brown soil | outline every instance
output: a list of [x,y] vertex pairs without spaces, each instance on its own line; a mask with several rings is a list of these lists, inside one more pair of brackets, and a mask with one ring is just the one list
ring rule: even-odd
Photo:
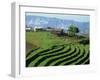
[[32,44],[28,42],[26,42],[26,54],[31,50],[37,48],[37,46]]

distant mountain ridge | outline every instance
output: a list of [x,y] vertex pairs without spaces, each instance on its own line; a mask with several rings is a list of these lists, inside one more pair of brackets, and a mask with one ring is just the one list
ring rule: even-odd
[[80,33],[89,33],[89,26],[90,26],[89,22],[81,22],[73,20],[71,20],[56,18],[47,17],[39,16],[32,16],[34,15],[30,16],[32,15],[28,16],[30,15],[26,16],[26,25],[29,26],[33,27],[36,26],[40,26],[45,28],[48,27],[57,28],[61,28],[65,30],[67,30],[70,25],[72,24],[78,27],[80,31]]

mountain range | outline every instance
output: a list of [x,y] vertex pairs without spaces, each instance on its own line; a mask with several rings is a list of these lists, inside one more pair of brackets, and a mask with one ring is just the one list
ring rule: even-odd
[[81,22],[73,20],[63,19],[53,17],[49,17],[39,16],[27,15],[29,16],[26,16],[25,20],[26,18],[25,22],[26,20],[26,24],[29,28],[29,26],[32,27],[36,26],[40,26],[44,28],[48,27],[55,28],[61,28],[67,31],[68,27],[72,24],[79,28],[81,34],[82,33],[89,33],[89,26],[90,26],[89,22]]

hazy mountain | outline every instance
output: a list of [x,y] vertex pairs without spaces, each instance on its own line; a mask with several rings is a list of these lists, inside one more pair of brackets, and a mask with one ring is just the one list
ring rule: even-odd
[[82,22],[71,20],[56,18],[52,18],[39,16],[35,16],[31,15],[33,16],[26,16],[26,25],[29,26],[33,27],[36,26],[40,26],[44,28],[48,27],[57,28],[62,28],[66,30],[67,32],[68,27],[72,24],[76,26],[80,29],[80,33],[89,33],[89,22]]

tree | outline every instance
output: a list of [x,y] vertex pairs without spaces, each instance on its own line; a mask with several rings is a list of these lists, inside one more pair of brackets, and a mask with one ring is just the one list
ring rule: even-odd
[[61,29],[60,34],[62,37],[64,35],[64,31],[65,30]]
[[67,31],[68,31],[68,35],[71,36],[75,36],[77,32],[78,34],[79,32],[79,28],[73,25],[70,25]]
[[84,44],[85,45],[90,43],[90,42],[89,38],[86,38],[79,41],[80,44]]

